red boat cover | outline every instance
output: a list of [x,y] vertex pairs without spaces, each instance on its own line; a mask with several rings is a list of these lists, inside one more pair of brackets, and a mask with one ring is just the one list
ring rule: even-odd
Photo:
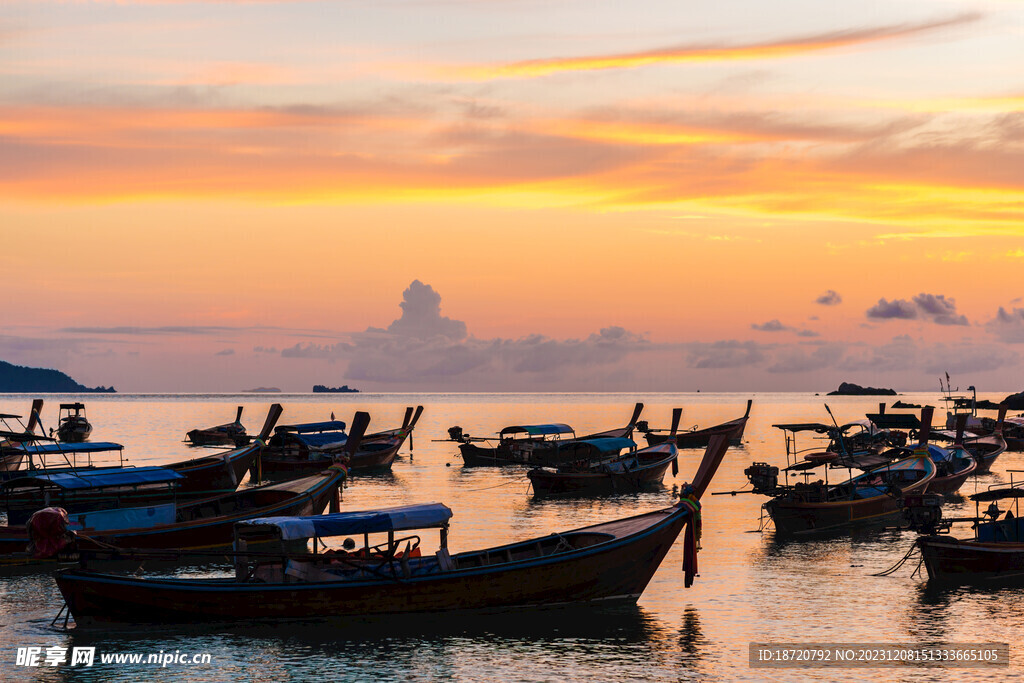
[[75,540],[74,532],[68,530],[69,519],[67,513],[63,508],[51,507],[39,510],[32,515],[28,522],[28,529],[30,541],[29,550],[35,558],[39,559],[52,557]]

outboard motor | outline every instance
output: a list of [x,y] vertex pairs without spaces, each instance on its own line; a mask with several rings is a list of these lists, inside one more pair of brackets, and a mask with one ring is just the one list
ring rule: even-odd
[[948,528],[949,523],[942,524],[942,513],[943,495],[934,493],[925,493],[921,494],[912,494],[904,496],[902,514],[910,529],[926,535],[933,535],[942,527]]
[[469,434],[463,434],[462,426],[453,426],[447,430],[450,438],[452,441],[461,442],[468,442]]
[[50,507],[36,511],[29,519],[27,525],[30,542],[27,550],[35,559],[41,559],[54,557],[68,546],[74,544],[76,537],[75,532],[69,529],[69,520],[66,510],[56,507]]
[[648,421],[644,420],[636,422],[635,427],[636,430],[641,433],[646,433],[650,431]]
[[744,473],[752,484],[754,493],[765,493],[775,490],[778,486],[778,480],[779,468],[765,463],[756,462],[744,470]]

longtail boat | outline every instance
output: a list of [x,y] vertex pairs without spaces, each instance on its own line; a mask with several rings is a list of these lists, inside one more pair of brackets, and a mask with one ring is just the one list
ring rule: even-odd
[[[1024,517],[1020,516],[1019,504],[1024,492],[1020,482],[1014,483],[1011,478],[1011,485],[999,484],[969,497],[976,505],[975,516],[943,520],[939,505],[927,495],[908,499],[905,514],[911,521],[911,527],[923,533],[916,541],[931,584],[965,584],[998,585],[1009,583],[1019,585],[1024,582]],[[968,523],[975,528],[974,539],[961,539],[947,535],[953,523]],[[1012,501],[1014,510],[1000,511],[997,501]],[[982,501],[991,504],[983,513],[980,508]]]
[[56,431],[58,439],[63,442],[74,443],[87,441],[92,431],[92,427],[87,418],[84,404],[79,402],[64,404],[60,404],[59,409],[58,427]]
[[186,440],[195,446],[226,445],[243,446],[250,442],[244,425],[240,424],[244,406],[238,406],[235,421],[203,429],[193,429],[186,433]]
[[947,449],[928,444],[929,430],[932,417],[930,407],[922,410],[922,428],[920,448],[925,449],[936,465],[936,475],[928,486],[928,493],[952,494],[957,492],[969,476],[975,474],[979,466],[978,459],[963,446],[964,431],[967,423],[967,415],[961,415],[956,422],[956,437],[952,446]]
[[463,433],[461,427],[453,427],[448,430],[450,439],[460,443],[459,449],[465,466],[556,466],[581,459],[588,452],[590,457],[605,458],[617,455],[625,448],[635,448],[631,438],[644,405],[638,402],[629,421],[625,426],[577,437],[574,429],[567,424],[555,423],[532,425],[514,425],[503,428],[498,434],[498,439],[473,437]]
[[423,406],[407,407],[401,427],[365,435],[362,439],[358,450],[352,454],[347,447],[349,436],[345,431],[345,422],[333,419],[325,422],[279,426],[256,462],[252,463],[252,469],[269,478],[298,475],[320,471],[330,466],[340,455],[344,454],[347,466],[352,473],[376,472],[389,470],[398,456],[399,451],[407,439],[411,440],[413,431],[423,411]]
[[[35,399],[32,404],[28,423],[21,423],[22,417],[18,415],[0,414],[0,477],[3,473],[14,472],[23,468],[27,460],[27,455],[21,447],[24,443],[37,441],[38,437],[35,433],[35,429],[39,424],[39,417],[43,404],[43,399]],[[17,421],[13,425],[10,420]]]
[[236,490],[247,472],[252,466],[265,446],[266,440],[276,424],[283,410],[280,404],[271,404],[267,417],[259,435],[248,445],[222,453],[171,464],[166,467],[182,475],[185,479],[178,488],[178,493],[189,495],[197,492],[232,491]]
[[[692,485],[684,487],[684,498],[669,508],[484,550],[449,554],[447,543],[451,511],[440,503],[315,517],[256,519],[236,526],[237,556],[235,578],[188,579],[138,578],[68,568],[56,574],[57,584],[78,627],[115,623],[186,623],[259,619],[311,618],[506,609],[583,603],[636,602],[680,533],[684,533],[685,586],[690,586],[697,571],[696,557],[699,534],[699,501],[728,448],[728,435],[719,435],[710,442]],[[297,554],[247,552],[250,540],[264,540],[269,536],[281,541],[346,536],[363,538],[361,552],[317,552]],[[417,557],[419,534],[400,536],[401,532],[439,528],[440,548],[434,553]],[[373,546],[370,535],[386,535],[385,542]]]
[[[675,444],[681,449],[706,447],[711,436],[722,433],[731,433],[731,445],[736,446],[741,445],[745,427],[751,410],[752,400],[748,399],[744,416],[723,423],[702,429],[695,427],[687,431],[675,432]],[[671,439],[671,434],[665,430],[649,429],[646,422],[640,422],[637,430],[642,432],[649,445],[659,444]]]
[[282,411],[280,404],[272,404],[260,437],[248,446],[219,454],[158,467],[97,467],[72,463],[68,456],[93,449],[122,448],[116,444],[26,444],[22,446],[32,458],[57,454],[63,456],[67,467],[31,467],[14,472],[0,487],[0,499],[8,513],[10,522],[22,522],[35,510],[57,504],[69,511],[86,511],[117,507],[148,505],[183,498],[197,498],[235,491],[262,446],[262,441],[274,426]]
[[[66,510],[50,508],[33,514],[26,525],[0,527],[0,562],[0,566],[20,566],[50,562],[80,551],[96,551],[99,557],[114,558],[130,555],[119,549],[174,549],[179,556],[186,550],[218,548],[232,545],[234,523],[258,517],[286,515],[319,515],[330,503],[334,513],[339,510],[340,488],[348,474],[345,466],[339,462],[323,472],[301,479],[256,487],[228,494],[184,502],[137,508],[120,508],[69,514]],[[352,448],[357,446],[369,419],[367,413],[357,413],[350,439]],[[37,522],[36,517],[42,513],[63,518],[63,525],[53,521]],[[25,550],[31,541],[33,549]]]
[[[828,480],[829,466],[839,461],[842,453],[801,451],[796,444],[796,434],[806,430],[834,435],[840,432],[837,424],[830,426],[811,423],[773,425],[785,432],[787,466],[783,470],[786,482],[779,484],[779,468],[765,463],[754,463],[744,471],[753,486],[749,490],[720,492],[724,494],[751,493],[765,495],[771,498],[762,507],[774,524],[776,533],[779,537],[825,532],[845,531],[853,528],[886,523],[899,516],[902,508],[901,500],[904,495],[924,492],[936,473],[936,465],[926,453],[916,453],[895,462],[887,462],[854,477],[852,470],[854,466],[848,462],[842,465],[849,471],[849,479],[838,484],[830,484]],[[791,476],[809,476],[817,467],[824,467],[824,478],[813,482],[790,483]]]
[[[534,468],[527,473],[536,496],[571,493],[575,494],[632,491],[660,484],[669,468],[673,468],[673,474],[678,473],[678,448],[670,438],[663,443],[603,460],[586,459],[554,468]],[[673,412],[673,428],[677,427],[682,410],[676,408]]]

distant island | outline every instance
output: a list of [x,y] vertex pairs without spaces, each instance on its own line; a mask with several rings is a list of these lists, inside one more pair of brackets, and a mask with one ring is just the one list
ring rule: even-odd
[[922,405],[904,402],[901,400],[897,400],[892,406],[892,408],[897,409],[918,409],[922,408]]
[[340,387],[327,387],[326,385],[313,385],[312,392],[315,393],[358,393],[359,389],[349,388],[347,384]]
[[34,368],[14,365],[0,360],[0,393],[115,393],[115,388],[102,386],[90,388],[80,384],[64,373],[54,369]]
[[891,389],[868,387],[862,387],[856,384],[843,382],[836,391],[830,392],[826,395],[833,396],[876,396],[885,395],[883,396],[897,395],[897,392]]
[[281,393],[281,389],[276,387],[259,387],[247,390],[245,390],[241,393]]

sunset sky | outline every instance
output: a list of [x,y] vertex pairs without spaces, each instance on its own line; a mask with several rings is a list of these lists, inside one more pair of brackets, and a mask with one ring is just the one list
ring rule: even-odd
[[115,385],[119,391],[236,391],[262,386],[307,392],[313,384],[350,384],[369,391],[706,391],[831,390],[842,380],[906,390],[935,389],[942,372],[987,391],[1024,390],[1024,5],[1017,0],[826,3],[812,0],[608,3],[528,0],[231,1],[145,0],[39,2],[0,0],[0,213],[5,301],[0,360],[60,369],[86,385]]

